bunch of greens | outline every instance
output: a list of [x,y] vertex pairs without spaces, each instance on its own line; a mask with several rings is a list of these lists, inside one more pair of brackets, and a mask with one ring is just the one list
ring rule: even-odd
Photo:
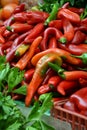
[[[20,71],[19,69],[15,67],[11,67],[9,63],[6,62],[6,60],[5,56],[0,56],[0,90],[1,92],[6,94],[7,95],[11,93],[11,92],[21,94],[26,95],[26,86],[20,86],[21,81],[24,79],[24,71]],[[14,89],[15,88],[17,89]]]
[[10,96],[6,96],[1,93],[0,94],[0,130],[54,130],[54,128],[45,123],[42,119],[43,114],[50,109],[51,109],[52,105],[52,100],[51,102],[52,96],[52,94],[50,93],[45,94],[41,95],[38,101],[36,102],[35,103],[30,112],[26,115],[29,115],[25,117],[18,107],[17,107],[16,103],[12,100]]
[[70,6],[73,7],[71,6],[81,8],[86,8],[87,6],[87,1],[85,0],[43,0],[43,4],[41,3],[40,5],[40,2],[38,3],[39,7],[40,10],[45,11],[49,13],[51,12],[54,4],[58,3],[60,6],[61,7],[63,7],[61,6],[67,2],[69,2]]

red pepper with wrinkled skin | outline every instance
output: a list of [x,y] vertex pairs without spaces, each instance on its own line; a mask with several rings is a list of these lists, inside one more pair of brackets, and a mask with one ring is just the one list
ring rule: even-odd
[[47,49],[47,47],[48,49],[47,44],[50,34],[52,36],[53,35],[54,36],[55,35],[57,41],[63,34],[62,33],[62,32],[53,27],[47,27],[49,28],[45,29],[43,39],[40,45],[41,50],[43,51]]
[[68,19],[64,18],[63,19],[63,27],[64,35],[61,37],[60,37],[59,41],[63,43],[65,43],[69,42],[73,39],[74,35],[74,28],[70,21]]
[[57,44],[58,46],[56,38],[54,37],[52,37],[49,39],[48,48],[57,48]]
[[63,28],[62,25],[62,20],[53,20],[51,21],[50,21],[48,26],[50,27],[54,27],[60,30]]
[[82,24],[79,26],[74,28],[75,31],[79,31],[78,30],[86,33],[87,31],[87,24]]
[[62,95],[66,95],[66,91],[69,90],[73,89],[77,87],[78,87],[78,83],[75,81],[68,81],[64,80],[60,82],[57,86],[57,91]]
[[30,81],[34,73],[35,69],[33,68],[28,70],[24,73],[24,77],[26,81]]
[[6,29],[6,28],[7,27],[4,26],[0,27],[0,33],[3,37],[3,34]]
[[78,30],[79,31],[76,31],[74,36],[71,42],[71,44],[76,44],[77,45],[81,43],[84,43],[86,36],[86,34]]
[[65,17],[66,18],[71,22],[74,23],[80,23],[80,16],[78,14],[71,11],[70,10],[65,8],[61,8],[58,12],[57,16],[58,20],[60,17],[60,19]]
[[24,39],[24,43],[27,44],[25,43],[30,43],[31,39],[34,39],[40,35],[38,34],[42,34],[40,33],[44,31],[44,24],[42,23],[38,23],[38,25],[37,23],[35,27],[34,25],[34,27],[29,35]]
[[79,111],[83,111],[87,110],[87,87],[83,87],[85,88],[82,88],[74,93],[70,96],[70,101],[72,102],[77,106],[78,106]]

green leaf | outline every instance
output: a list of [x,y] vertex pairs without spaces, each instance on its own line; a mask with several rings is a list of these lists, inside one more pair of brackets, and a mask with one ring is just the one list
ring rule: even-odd
[[27,88],[26,85],[24,85],[20,87],[19,88],[12,91],[14,93],[25,95],[26,95]]
[[38,129],[31,126],[27,126],[26,129],[27,130],[36,130]]
[[8,62],[5,66],[4,63],[0,68],[0,81],[5,80],[6,77],[10,69],[10,66]]
[[21,125],[21,123],[18,123],[16,120],[15,123],[14,123],[9,126],[7,126],[9,127],[5,129],[7,130],[19,130],[19,129]]
[[24,71],[20,71],[18,68],[14,67],[13,69],[12,67],[8,76],[8,82],[7,80],[8,84],[9,89],[8,87],[9,92],[11,92],[13,88],[19,84],[19,82],[20,84],[23,79],[24,75]]
[[[46,93],[46,95],[44,94],[44,97],[43,102],[40,100],[39,101],[41,102],[35,102],[35,103],[28,117],[28,119],[32,121],[33,120],[40,120],[42,116],[47,110],[51,109],[51,108],[53,104],[52,100],[51,102],[52,98],[52,93]],[[41,97],[43,94],[40,96],[39,100]],[[40,105],[40,103],[41,103],[41,104]]]

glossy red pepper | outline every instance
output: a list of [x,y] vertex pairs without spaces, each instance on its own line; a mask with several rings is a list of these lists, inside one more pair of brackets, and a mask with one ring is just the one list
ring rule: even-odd
[[21,4],[17,6],[14,10],[13,14],[19,13],[25,11],[25,3],[21,3]]
[[74,36],[71,42],[72,44],[76,44],[77,45],[81,43],[84,43],[86,36],[86,34],[81,31],[77,30],[79,31],[76,31]]
[[[32,23],[30,24],[34,24],[43,22],[48,18],[49,14],[45,12],[41,11],[30,11],[26,13],[27,21],[29,21]],[[29,23],[30,22],[28,22],[28,23]]]
[[81,87],[86,87],[87,85],[87,80],[83,78],[79,78],[79,83]]
[[60,82],[57,86],[57,90],[60,94],[65,95],[67,94],[66,91],[69,90],[73,89],[77,87],[78,87],[78,83],[75,81],[68,81],[64,80]]
[[0,33],[3,37],[3,34],[6,29],[6,28],[7,27],[4,26],[0,27]]
[[58,76],[54,76],[49,79],[47,84],[43,85],[38,88],[38,94],[43,94],[53,90],[57,90],[56,89],[57,84],[61,81],[61,78]]
[[43,50],[43,51],[47,49],[48,47],[47,43],[50,35],[52,36],[53,35],[54,36],[55,35],[57,41],[63,34],[62,33],[62,32],[57,29],[53,27],[49,27],[45,29],[43,39],[40,45],[41,50]]
[[1,44],[5,43],[5,39],[0,33],[0,42]]
[[4,21],[4,25],[6,26],[10,26],[12,23],[17,22],[25,23],[26,21],[26,12],[22,12],[20,13],[14,14],[8,19]]
[[61,37],[60,37],[59,41],[62,43],[66,43],[71,41],[73,39],[74,35],[74,28],[70,21],[68,19],[64,18],[63,19],[63,27],[64,35]]
[[37,23],[35,27],[34,25],[34,27],[29,35],[24,39],[24,43],[30,43],[31,39],[34,39],[40,35],[38,34],[42,34],[40,33],[44,31],[44,24],[42,23],[38,23],[38,25]]
[[51,37],[49,40],[48,44],[48,48],[57,48],[58,43],[57,42],[56,38],[55,37]]
[[49,24],[48,26],[50,27],[54,27],[58,29],[62,29],[63,28],[62,25],[62,20],[52,20]]
[[66,18],[70,21],[74,23],[79,23],[80,21],[80,16],[76,13],[73,12],[68,9],[65,8],[61,8],[58,12],[57,16],[58,20],[60,17],[60,19],[65,17]]
[[34,73],[35,69],[34,68],[27,70],[24,74],[24,76],[25,80],[29,82],[31,79]]
[[13,33],[12,35],[8,37],[8,41],[13,41],[20,35],[17,33]]
[[80,111],[84,110],[83,111],[87,110],[87,87],[83,87],[85,88],[82,88],[74,93],[70,96],[70,101],[72,102],[77,106],[78,106],[79,111]]

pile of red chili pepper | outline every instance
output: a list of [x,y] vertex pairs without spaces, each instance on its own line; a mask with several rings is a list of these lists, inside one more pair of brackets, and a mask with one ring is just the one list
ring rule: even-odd
[[[78,8],[70,7],[69,4],[65,4],[60,8],[59,9],[57,3],[53,8],[52,12],[49,15],[49,13],[38,10],[25,11],[24,7],[25,5],[24,4],[20,4],[14,11],[10,18],[4,21],[0,21],[0,55],[6,55],[6,59],[10,64],[13,68],[13,66],[17,67],[21,70],[25,70],[25,74],[24,75],[25,79],[23,82],[27,87],[27,93],[25,98],[25,102],[26,106],[30,105],[33,98],[37,100],[40,94],[51,92],[56,93],[57,93],[63,97],[63,98],[68,96],[70,97],[70,101],[69,103],[73,104],[78,107],[78,111],[83,114],[87,115],[87,98],[86,94],[87,90],[87,18],[81,19],[80,16],[84,11],[84,8]],[[71,107],[70,106],[66,104],[65,106],[67,109]]]

